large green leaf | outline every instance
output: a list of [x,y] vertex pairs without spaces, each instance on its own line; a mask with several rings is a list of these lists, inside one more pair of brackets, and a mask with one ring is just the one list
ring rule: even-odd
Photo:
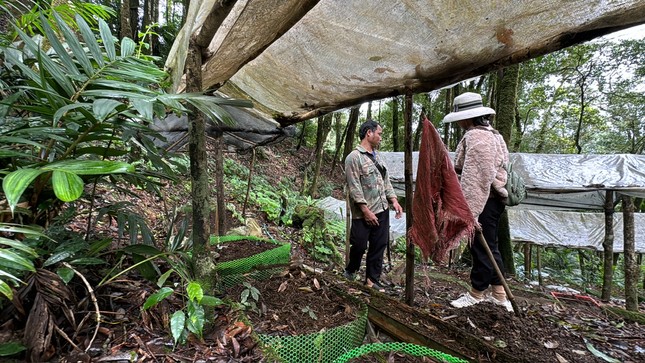
[[35,270],[34,266],[32,261],[10,250],[4,249],[0,249],[0,266],[4,266],[15,270],[22,271],[27,271],[34,272]]
[[163,287],[155,293],[149,296],[146,300],[143,305],[143,309],[146,310],[156,305],[167,297],[174,293],[173,289],[169,287]]
[[59,170],[80,175],[96,175],[109,174],[134,172],[134,166],[125,162],[102,160],[64,160],[49,164],[43,167],[44,170]]
[[6,282],[1,279],[0,280],[0,294],[4,295],[9,301],[13,300],[13,292],[11,288]]
[[103,67],[105,64],[103,53],[101,51],[98,43],[95,36],[90,27],[84,19],[77,13],[75,17],[80,31],[87,47],[92,55],[92,57],[97,63],[99,67]]
[[103,121],[107,118],[111,116],[119,106],[123,106],[124,104],[116,100],[108,99],[96,99],[93,104],[93,110],[94,114],[96,114],[98,121]]
[[116,61],[116,51],[114,45],[114,38],[108,25],[104,20],[100,19],[99,22],[99,27],[101,39],[106,52],[107,56],[110,61]]
[[188,284],[187,288],[187,292],[190,300],[194,300],[198,303],[200,303],[204,295],[203,289],[199,283],[194,281],[192,281]]
[[79,62],[83,69],[86,75],[93,76],[95,72],[94,68],[88,56],[83,47],[79,41],[76,35],[69,27],[63,19],[58,14],[54,12],[54,16],[56,20],[57,25],[63,34],[67,43],[74,55],[74,58]]
[[136,44],[132,39],[128,38],[123,38],[121,42],[121,57],[124,58],[129,57],[133,55],[136,48]]
[[69,54],[59,40],[51,27],[47,21],[41,13],[40,19],[43,24],[43,27],[45,31],[45,34],[50,41],[51,46],[55,50],[57,55],[60,59],[62,64],[70,75],[81,75],[76,65]]
[[10,356],[15,355],[27,349],[28,348],[18,342],[8,342],[0,344],[0,356]]
[[181,342],[182,338],[186,324],[186,317],[183,311],[179,310],[174,313],[171,317],[170,325],[171,327],[171,332],[175,343]]
[[5,245],[16,249],[26,253],[34,257],[38,257],[38,255],[36,251],[32,248],[20,241],[3,237],[0,237],[0,245]]
[[76,174],[61,170],[54,170],[52,174],[52,183],[54,192],[57,198],[65,202],[70,202],[79,198],[83,194],[84,183],[81,177]]
[[10,173],[3,179],[3,189],[11,211],[13,212],[20,198],[28,186],[40,175],[45,172],[45,170],[24,168],[26,169],[20,169]]

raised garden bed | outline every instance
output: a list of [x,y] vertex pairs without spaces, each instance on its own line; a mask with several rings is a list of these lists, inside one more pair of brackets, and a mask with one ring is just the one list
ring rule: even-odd
[[[358,346],[363,342],[367,320],[367,307],[357,300],[334,289],[326,281],[296,269],[285,271],[268,279],[252,281],[245,285],[238,285],[226,290],[230,299],[245,300],[247,308],[247,316],[259,341],[267,351],[267,355],[275,355],[279,361],[304,363],[309,362],[333,362],[337,357]],[[247,291],[251,288],[256,289],[257,300]]]
[[220,282],[224,288],[240,283],[245,279],[243,275],[247,274],[251,275],[253,279],[259,280],[268,276],[275,272],[274,266],[279,266],[288,264],[290,260],[290,251],[291,247],[289,243],[282,243],[272,240],[249,236],[211,236],[211,244],[215,245],[220,256],[217,261],[216,269],[220,278]]

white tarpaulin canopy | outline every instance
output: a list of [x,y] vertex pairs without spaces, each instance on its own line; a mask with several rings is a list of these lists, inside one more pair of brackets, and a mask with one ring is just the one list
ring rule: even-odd
[[273,0],[253,1],[191,0],[185,24],[174,43],[166,65],[173,73],[176,85],[180,85],[191,36],[202,46],[202,76],[204,89],[217,89],[230,96],[252,100],[256,108],[286,125],[367,101],[399,95],[409,91],[415,93],[438,89],[456,82],[622,29],[645,23],[645,0],[538,0],[515,1],[435,0],[431,1],[355,0]]
[[[614,191],[617,195],[625,194],[637,197],[645,197],[645,155],[622,154],[610,155],[546,154],[511,153],[510,157],[514,170],[522,176],[526,184],[528,197],[521,205],[513,208],[599,210],[604,209],[605,192],[609,190]],[[389,170],[392,182],[399,195],[404,196],[404,152],[382,152],[381,155]],[[412,152],[413,184],[416,180],[416,171],[418,160],[418,152]],[[454,162],[454,153],[450,153],[450,157]]]
[[[577,212],[534,210],[524,210],[513,207],[508,211],[511,240],[515,242],[527,242],[544,246],[553,246],[571,248],[583,248],[603,251],[602,243],[604,239],[605,217],[603,213],[583,213]],[[327,219],[345,219],[345,201],[336,199],[332,197],[327,197],[319,201],[318,206],[324,210]],[[645,253],[645,214],[638,213],[634,215],[635,234],[635,249],[637,253]],[[613,215],[614,241],[613,252],[623,252],[623,220],[620,212]],[[392,240],[406,235],[406,214],[400,219],[394,219],[394,212],[390,210],[390,236]]]
[[[521,205],[509,208],[509,224],[511,240],[517,242],[527,242],[547,246],[559,246],[571,248],[588,248],[601,250],[605,232],[605,214],[597,211],[604,211],[605,194],[607,191],[639,197],[645,197],[645,155],[620,154],[616,155],[536,154],[514,153],[510,158],[514,165],[514,169],[524,178],[528,192],[528,198]],[[391,177],[392,183],[398,195],[405,196],[404,173],[404,152],[381,152],[382,157]],[[637,212],[634,216],[636,252],[645,253],[645,215]],[[329,217],[344,218],[345,202],[330,197],[322,200],[319,205],[329,213]],[[623,252],[623,226],[621,213],[615,213],[613,217],[614,221],[614,252]],[[391,212],[390,224],[390,234],[393,239],[404,235],[406,231],[405,217],[397,221]],[[412,171],[413,184],[416,179],[418,152],[413,152]],[[454,153],[450,153],[450,159],[454,161]]]

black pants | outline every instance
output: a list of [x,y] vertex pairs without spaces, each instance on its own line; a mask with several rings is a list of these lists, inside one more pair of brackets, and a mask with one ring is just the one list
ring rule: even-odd
[[[479,291],[484,291],[491,285],[503,285],[495,270],[493,265],[485,249],[477,237],[472,241],[470,251],[472,256],[473,264],[470,276],[472,287]],[[498,225],[501,215],[505,209],[504,203],[499,198],[489,198],[482,212],[479,216],[478,221],[482,228],[482,233],[502,273],[505,271],[497,243]]]
[[366,264],[366,278],[368,278],[373,282],[378,282],[382,271],[384,250],[386,249],[389,237],[389,211],[387,210],[380,213],[376,214],[379,222],[379,226],[369,226],[364,219],[352,219],[350,242],[350,246],[349,260],[345,270],[350,273],[354,273],[359,270],[363,256],[367,249]]

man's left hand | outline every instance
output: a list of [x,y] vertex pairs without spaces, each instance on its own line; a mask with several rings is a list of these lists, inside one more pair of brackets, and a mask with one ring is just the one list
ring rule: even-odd
[[400,219],[402,216],[403,210],[399,203],[397,199],[394,199],[392,202],[393,207],[396,213],[395,216],[396,219]]

